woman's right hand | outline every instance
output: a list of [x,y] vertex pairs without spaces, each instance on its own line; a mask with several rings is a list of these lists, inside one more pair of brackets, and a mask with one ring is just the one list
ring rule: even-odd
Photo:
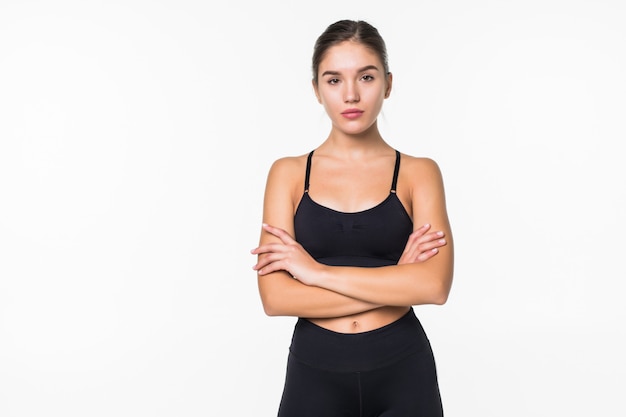
[[415,231],[410,235],[404,250],[398,262],[399,265],[404,264],[424,262],[434,256],[438,253],[438,248],[446,245],[443,231],[432,232],[428,233],[431,227],[429,224],[425,224]]
[[316,277],[320,275],[319,270],[320,263],[315,260],[288,232],[283,229],[266,224],[262,224],[263,230],[279,238],[281,242],[266,243],[252,250],[251,253],[257,255],[266,255],[262,258],[259,258],[257,263],[253,268],[260,275],[266,275],[278,271],[283,270],[287,272],[294,278],[306,285],[317,285]]

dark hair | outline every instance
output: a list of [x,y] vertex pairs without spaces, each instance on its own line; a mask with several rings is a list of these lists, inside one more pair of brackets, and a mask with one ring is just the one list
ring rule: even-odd
[[327,50],[331,47],[345,41],[353,41],[364,45],[378,55],[383,65],[385,75],[389,72],[386,46],[384,41],[376,28],[370,24],[364,21],[344,20],[340,20],[328,26],[324,32],[317,38],[314,48],[312,62],[313,82],[318,83],[318,72],[319,66]]

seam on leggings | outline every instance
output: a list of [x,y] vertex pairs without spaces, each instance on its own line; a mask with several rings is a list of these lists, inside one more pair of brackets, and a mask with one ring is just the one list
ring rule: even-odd
[[358,384],[359,402],[359,417],[363,417],[363,404],[362,393],[361,376],[361,372],[356,372],[357,380]]

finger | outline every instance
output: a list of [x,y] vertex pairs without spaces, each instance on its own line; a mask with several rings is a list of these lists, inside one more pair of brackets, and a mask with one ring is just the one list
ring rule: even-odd
[[446,238],[432,239],[438,235],[434,233],[428,238],[430,239],[423,242],[413,242],[406,247],[400,259],[399,263],[409,263],[421,261],[428,259],[438,253],[438,248],[445,246],[447,243]]
[[283,269],[282,264],[283,258],[278,256],[273,255],[269,255],[261,259],[253,266],[253,270],[254,270],[261,274],[266,274],[275,270]]
[[431,225],[427,223],[426,223],[411,233],[410,238],[417,238],[423,235],[430,229]]
[[417,259],[419,262],[423,262],[431,258],[440,252],[439,251],[437,248],[433,248],[433,249],[420,253],[420,254],[417,258]]
[[411,242],[412,245],[416,247],[421,247],[426,244],[435,242],[439,242],[445,239],[442,232],[437,232],[433,233],[430,233],[426,235],[422,236],[414,241]]
[[421,253],[436,247],[441,246],[441,243],[427,245],[444,237],[444,233],[441,231],[427,233],[431,228],[430,224],[426,223],[414,231],[410,234],[402,254],[400,262],[416,262]]
[[282,241],[287,244],[291,244],[296,242],[294,238],[287,232],[284,230],[280,228],[269,225],[264,223],[262,226],[264,230],[273,235],[277,237]]
[[256,270],[259,275],[266,275],[274,272],[283,270],[288,272],[282,264],[282,261],[276,261],[265,264],[262,264],[260,268],[256,269]]
[[430,224],[426,224],[418,229],[411,233],[407,242],[407,245],[433,240],[440,238],[444,236],[443,232],[439,231],[436,232],[426,233],[430,228]]
[[274,252],[284,252],[285,250],[285,245],[281,243],[269,243],[260,246],[251,250],[251,254],[260,254]]
[[434,241],[443,237],[443,232],[434,232],[426,234],[425,233],[431,226],[427,224],[414,232],[410,235],[405,248],[405,253],[409,253],[417,251],[421,251],[420,246],[425,243]]
[[423,252],[444,246],[447,244],[447,241],[443,238],[435,240],[420,243],[418,246],[417,252]]
[[432,239],[425,241],[419,243],[418,246],[420,251],[433,248],[435,247],[439,247],[445,245],[447,242],[445,238],[439,238],[435,239]]
[[437,232],[432,232],[424,234],[419,235],[415,235],[415,239],[422,242],[426,241],[435,240],[441,238],[445,236],[445,233],[442,231],[435,231]]
[[419,243],[415,238],[410,237],[406,244],[402,254],[402,258],[403,257],[413,258],[415,254],[418,249]]

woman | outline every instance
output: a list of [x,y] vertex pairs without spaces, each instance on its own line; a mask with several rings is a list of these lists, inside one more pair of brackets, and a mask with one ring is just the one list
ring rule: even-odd
[[272,165],[267,178],[260,245],[251,252],[258,256],[256,266],[260,294],[266,315],[298,317],[290,348],[285,385],[278,415],[282,417],[381,416],[443,416],[434,359],[429,342],[413,310],[412,305],[445,303],[451,287],[453,272],[453,248],[441,173],[434,160],[401,154],[383,139],[377,127],[377,117],[392,88],[392,75],[389,71],[385,44],[376,28],[363,21],[342,20],[330,25],[316,41],[313,57],[313,90],[333,123],[328,137],[313,151],[301,156],[280,158]]

